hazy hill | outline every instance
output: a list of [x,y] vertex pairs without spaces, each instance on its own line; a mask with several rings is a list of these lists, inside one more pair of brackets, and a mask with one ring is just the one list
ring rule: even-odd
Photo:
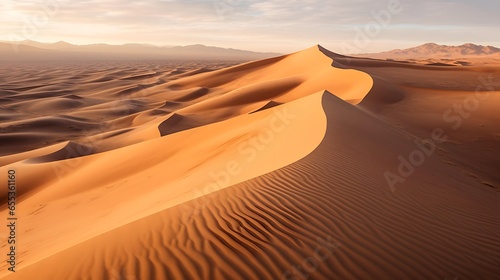
[[258,60],[277,56],[280,54],[274,53],[264,53],[199,45],[183,46],[158,46],[143,44],[110,45],[106,44],[76,45],[61,41],[54,43],[43,43],[32,41],[24,41],[20,42],[0,42],[0,61],[47,61],[70,60],[116,60],[163,59],[188,60]]
[[470,43],[457,46],[440,45],[433,43],[428,43],[423,45],[407,49],[397,49],[385,52],[378,53],[360,54],[355,56],[370,57],[384,59],[390,58],[395,59],[411,59],[434,58],[449,58],[472,57],[500,56],[500,49],[492,46],[485,46],[472,44]]

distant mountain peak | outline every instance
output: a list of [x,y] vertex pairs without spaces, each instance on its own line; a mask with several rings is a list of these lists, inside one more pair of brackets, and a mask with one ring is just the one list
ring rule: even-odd
[[441,46],[435,43],[426,43],[421,46],[422,47],[432,47]]
[[74,45],[64,41],[59,41],[50,45],[57,46],[74,46]]

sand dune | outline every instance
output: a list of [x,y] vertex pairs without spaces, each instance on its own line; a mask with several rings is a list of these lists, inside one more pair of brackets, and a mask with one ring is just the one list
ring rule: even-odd
[[[14,167],[18,173],[19,247],[18,272],[9,273],[5,262],[0,265],[0,278],[7,279],[493,279],[500,274],[500,239],[498,153],[500,146],[498,67],[487,66],[466,68],[421,65],[339,56],[318,45],[290,55],[221,68],[222,64],[138,65],[106,63],[89,66],[67,65],[70,74],[62,75],[57,64],[41,73],[45,80],[23,74],[27,66],[17,68],[18,75],[2,87],[1,135],[0,174]],[[401,159],[419,150],[418,140],[428,139],[437,127],[447,136],[401,184],[389,185],[384,174],[389,171],[396,173]],[[457,118],[447,122],[443,117],[447,110],[475,95],[482,82],[482,92],[489,95],[456,127]],[[0,195],[5,201],[7,189],[1,189]]]

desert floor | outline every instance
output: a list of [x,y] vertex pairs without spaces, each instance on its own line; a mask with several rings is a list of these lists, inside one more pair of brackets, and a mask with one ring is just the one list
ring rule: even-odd
[[[0,263],[0,279],[395,279],[498,279],[500,264],[500,65],[471,61],[459,67],[345,57],[332,53],[318,45],[293,54],[239,65],[197,62],[126,62],[8,63],[0,65],[0,179],[6,182],[9,169],[17,172],[17,272],[11,273],[5,260]],[[7,219],[7,187],[1,189],[1,219]],[[8,254],[7,230],[1,230],[1,255]]]

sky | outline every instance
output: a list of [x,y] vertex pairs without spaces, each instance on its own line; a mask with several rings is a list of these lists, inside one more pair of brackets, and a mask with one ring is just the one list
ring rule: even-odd
[[419,0],[279,0],[270,1],[250,0],[147,0],[141,1],[119,0],[1,0],[0,5],[0,40],[7,41],[33,40],[43,42],[65,41],[76,44],[107,43],[111,44],[142,43],[158,45],[183,45],[200,44],[257,51],[288,53],[319,44],[333,51],[346,54],[359,53],[370,53],[400,48],[407,48],[430,42],[451,45],[458,45],[469,42],[478,44],[500,46],[500,0],[443,0],[439,1]]

